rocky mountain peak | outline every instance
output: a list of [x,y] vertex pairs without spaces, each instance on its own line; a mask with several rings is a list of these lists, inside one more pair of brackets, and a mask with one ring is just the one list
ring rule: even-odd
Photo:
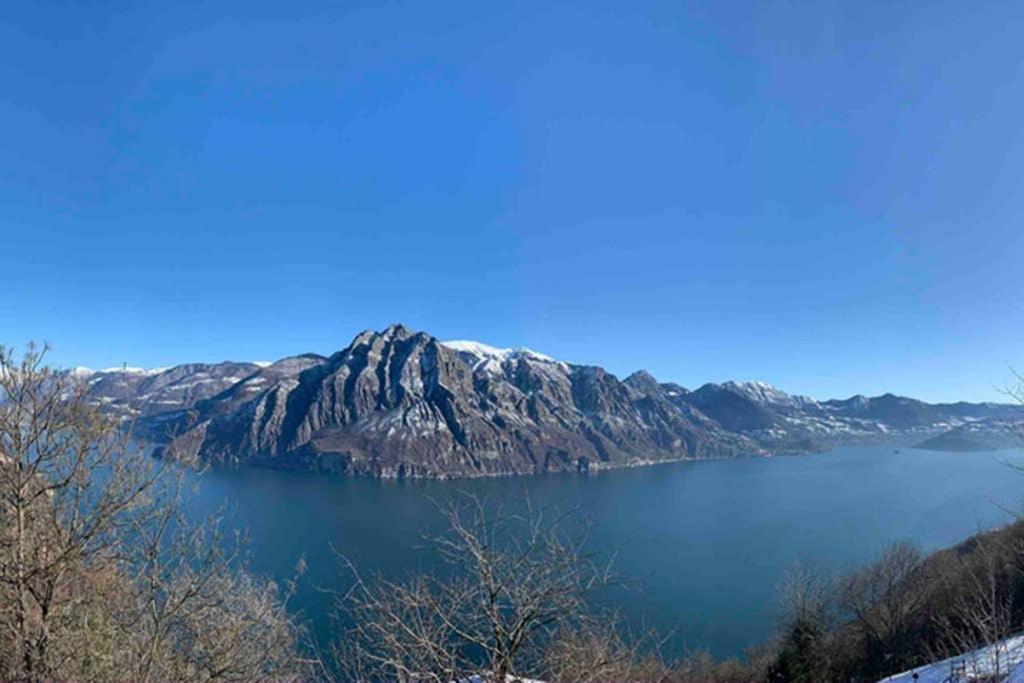
[[369,329],[363,331],[356,335],[350,344],[341,351],[342,352],[352,349],[361,345],[372,344],[375,340],[388,341],[402,340],[413,336],[414,332],[401,323],[394,323],[380,331]]
[[380,335],[386,339],[404,339],[414,335],[415,333],[407,327],[401,323],[393,323],[386,328]]
[[627,377],[623,382],[627,386],[641,394],[648,395],[658,395],[663,391],[663,387],[652,374],[645,370],[638,370]]
[[755,381],[728,381],[722,384],[722,388],[744,396],[755,402],[765,405],[797,409],[818,408],[818,402],[810,397],[797,395],[792,395],[780,390],[766,382],[754,380]]

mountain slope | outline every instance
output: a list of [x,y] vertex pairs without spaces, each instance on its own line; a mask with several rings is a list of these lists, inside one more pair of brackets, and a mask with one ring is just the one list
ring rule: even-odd
[[1024,431],[1020,420],[1008,420],[1001,418],[992,418],[972,421],[936,435],[916,445],[917,449],[960,452],[995,450],[1021,447],[1024,442]]
[[[720,384],[707,384],[692,392],[682,394],[678,400],[692,404],[726,429],[751,438],[773,453],[824,450],[841,443],[894,441],[908,445],[951,430],[971,431],[971,425],[996,420],[1012,423],[1024,420],[1024,410],[1021,406],[981,403],[929,404],[915,399],[889,394],[871,398],[858,395],[845,400],[817,401],[808,397],[790,395],[762,382],[727,382]],[[929,445],[936,448],[943,441],[933,441]],[[990,429],[979,429],[973,431],[991,433]],[[946,443],[952,444],[957,440],[952,437]]]
[[75,378],[88,384],[90,396],[96,401],[126,415],[140,414],[145,416],[190,407],[200,400],[213,396],[231,387],[260,369],[256,363],[226,362],[219,363],[193,363],[149,370],[138,368],[117,368],[95,371],[84,368],[76,368],[70,371]]

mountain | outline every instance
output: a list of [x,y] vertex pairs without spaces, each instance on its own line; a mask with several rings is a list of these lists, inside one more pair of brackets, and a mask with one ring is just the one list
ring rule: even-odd
[[734,393],[744,396],[749,400],[765,406],[771,406],[777,408],[795,410],[810,410],[815,411],[820,410],[820,404],[814,399],[806,396],[792,395],[780,390],[769,384],[761,381],[754,381],[742,382],[728,381],[720,386]]
[[[749,437],[774,453],[824,450],[843,443],[880,441],[884,440],[910,444],[955,429],[988,420],[1000,420],[1004,423],[1024,420],[1024,407],[989,403],[929,404],[915,399],[888,394],[871,398],[859,395],[843,400],[818,401],[808,397],[790,395],[763,382],[731,382],[707,384],[681,397],[728,430]],[[942,442],[932,442],[932,448]],[[986,441],[994,442],[994,436]]]
[[826,403],[827,409],[837,415],[866,420],[880,420],[897,427],[909,427],[932,423],[938,420],[951,416],[938,405],[932,406],[921,401],[888,393],[878,397],[870,398],[858,395],[844,401],[830,401]]
[[754,441],[725,430],[698,411],[679,410],[661,388],[650,394],[620,381],[600,368],[569,364],[523,349],[502,349],[464,342],[443,343],[427,334],[394,325],[381,332],[365,331],[335,355],[274,379],[267,379],[241,397],[236,387],[196,403],[191,409],[160,416],[145,423],[152,434],[159,430],[173,435],[162,451],[180,459],[233,463],[248,463],[386,477],[446,477],[584,470],[687,458],[728,457],[765,453]]
[[[821,451],[842,443],[890,440],[908,445],[925,441],[935,447],[974,443],[962,435],[995,432],[983,424],[1017,424],[1024,419],[1022,407],[988,403],[931,404],[891,394],[824,401],[787,393],[763,382],[708,383],[692,391],[640,370],[621,380],[599,367],[564,362],[525,348],[500,348],[465,340],[443,342],[427,334],[395,324],[382,331],[365,331],[334,355],[302,354],[270,363],[187,364],[167,369],[126,368],[96,371],[80,368],[68,371],[88,384],[92,399],[126,417],[137,417],[136,430],[157,444],[159,453],[184,460],[258,465],[384,477],[454,477],[600,469],[683,459]],[[944,442],[927,440],[959,429]]]
[[730,382],[720,384],[708,383],[682,397],[683,401],[689,403],[720,424],[724,429],[742,434],[754,440],[773,452],[801,452],[827,449],[826,443],[818,432],[827,430],[816,430],[805,424],[808,411],[815,413],[819,410],[818,403],[812,399],[787,394],[763,382]]
[[919,449],[957,452],[995,450],[1019,447],[1024,443],[1024,430],[1020,421],[1001,418],[991,418],[991,419],[972,421],[949,430],[923,441],[915,446]]
[[736,384],[716,384],[708,383],[686,395],[685,400],[720,423],[726,429],[737,432],[756,432],[770,429],[781,422],[781,416],[772,409],[772,404],[753,398],[744,392],[736,390]]
[[170,368],[147,369],[128,367],[95,371],[87,368],[78,367],[71,370],[70,374],[89,385],[89,394],[96,401],[126,415],[154,415],[167,411],[190,407],[198,401],[215,395],[231,387],[261,368],[255,363],[223,362],[214,364],[196,363],[180,365]]

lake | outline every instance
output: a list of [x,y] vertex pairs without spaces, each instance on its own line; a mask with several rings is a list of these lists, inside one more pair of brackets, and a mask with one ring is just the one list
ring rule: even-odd
[[686,462],[584,475],[564,474],[448,482],[341,479],[319,475],[259,469],[215,470],[204,474],[192,511],[202,515],[227,501],[233,525],[249,531],[252,568],[279,578],[289,578],[301,556],[309,566],[294,604],[310,619],[319,637],[330,636],[327,599],[316,587],[341,588],[345,581],[332,547],[352,560],[363,572],[397,574],[433,564],[422,544],[423,532],[439,529],[440,517],[434,502],[460,490],[488,497],[529,498],[534,504],[581,508],[594,520],[593,547],[618,551],[618,572],[641,582],[643,588],[616,596],[617,605],[633,625],[674,631],[673,648],[706,649],[718,657],[734,656],[769,636],[778,619],[775,589],[785,569],[801,559],[837,571],[870,560],[889,542],[910,538],[928,550],[952,544],[978,530],[1004,523],[1024,498],[1024,478],[1006,466],[1008,462],[1024,466],[1024,452],[942,453],[873,445],[842,447],[832,452],[807,456]]

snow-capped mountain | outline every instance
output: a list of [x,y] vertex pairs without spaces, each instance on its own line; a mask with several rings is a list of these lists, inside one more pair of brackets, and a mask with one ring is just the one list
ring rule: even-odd
[[818,410],[820,406],[817,400],[806,396],[788,394],[763,381],[747,381],[743,382],[727,381],[722,386],[727,389],[745,396],[751,400],[767,406],[773,406],[801,410]]
[[90,395],[98,402],[127,415],[152,415],[167,411],[191,407],[196,401],[215,395],[236,384],[259,369],[255,364],[247,363],[224,362],[213,364],[195,363],[176,366],[172,368],[157,368],[149,369],[133,367],[111,368],[99,370],[77,367],[68,371],[71,376],[88,384]]
[[[240,386],[194,404],[193,410],[157,416],[146,423],[177,436],[164,451],[185,459],[256,463],[376,476],[468,476],[590,469],[699,457],[722,457],[765,453],[754,441],[726,431],[695,411],[681,410],[661,395],[640,395],[600,368],[566,364],[524,349],[504,350],[478,344],[442,343],[430,335],[394,325],[383,331],[365,331],[344,349],[321,361],[282,375],[239,397]],[[254,377],[239,384],[253,384]]]
[[88,385],[93,399],[115,411],[143,416],[139,429],[162,444],[163,452],[183,459],[256,464],[374,476],[466,476],[597,469],[682,459],[815,451],[851,441],[895,439],[908,444],[983,420],[1024,420],[1024,408],[993,404],[931,404],[892,395],[823,401],[787,393],[764,382],[706,384],[693,391],[640,370],[621,381],[601,368],[564,362],[525,348],[500,348],[473,341],[440,341],[428,334],[393,325],[382,332],[366,331],[330,357],[307,353],[270,363],[189,364],[156,371],[123,368],[115,371],[69,370]]
[[1018,418],[995,417],[977,420],[972,420],[924,440],[915,447],[923,449],[946,451],[963,451],[972,452],[1020,447],[1024,442],[1024,423]]
[[149,368],[130,366],[118,366],[97,370],[82,366],[77,366],[67,371],[72,375],[78,377],[89,377],[97,375],[109,375],[111,374],[147,376],[159,374],[169,369],[165,367]]

